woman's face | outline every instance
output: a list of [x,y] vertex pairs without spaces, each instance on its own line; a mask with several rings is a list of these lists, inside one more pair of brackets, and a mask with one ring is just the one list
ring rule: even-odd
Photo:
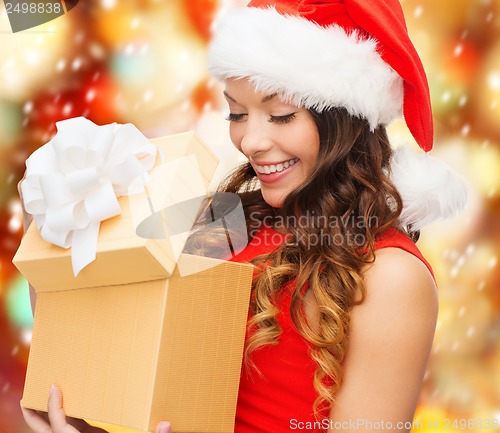
[[288,193],[294,190],[310,176],[316,165],[319,149],[319,135],[311,114],[305,109],[284,102],[276,95],[270,95],[262,93],[256,93],[252,85],[246,80],[227,79],[224,94],[229,105],[230,135],[232,141],[236,148],[246,156],[253,167],[260,181],[263,198],[270,205],[274,207],[280,207]]

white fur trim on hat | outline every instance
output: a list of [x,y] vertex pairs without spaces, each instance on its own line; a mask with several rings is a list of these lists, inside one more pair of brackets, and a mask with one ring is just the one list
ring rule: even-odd
[[395,150],[390,167],[390,176],[397,188],[403,200],[403,210],[400,217],[400,222],[403,227],[411,225],[412,230],[419,230],[424,226],[434,221],[456,216],[464,210],[467,200],[467,187],[464,179],[443,161],[432,157],[428,153],[417,155],[409,147],[401,146]]
[[356,32],[348,34],[338,25],[324,27],[303,18],[290,15],[284,16],[272,8],[263,8],[248,7],[227,12],[216,25],[216,30],[209,52],[209,63],[211,72],[220,79],[235,78],[248,78],[258,92],[277,93],[286,100],[296,105],[321,111],[333,107],[345,107],[350,115],[366,118],[373,130],[379,125],[385,125],[402,116],[403,98],[403,79],[378,55],[376,40],[359,38]]

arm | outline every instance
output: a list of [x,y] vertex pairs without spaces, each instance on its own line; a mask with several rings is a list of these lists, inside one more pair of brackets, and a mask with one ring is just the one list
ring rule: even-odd
[[[437,289],[429,272],[423,263],[411,254],[396,248],[386,248],[376,252],[376,261],[365,273],[367,296],[365,302],[352,309],[349,347],[344,364],[344,379],[330,414],[331,427],[340,422],[346,422],[344,431],[354,430],[360,432],[409,431],[408,425],[398,427],[398,423],[412,423],[427,362],[431,349],[436,324],[438,309]],[[364,421],[373,421],[372,425]]]

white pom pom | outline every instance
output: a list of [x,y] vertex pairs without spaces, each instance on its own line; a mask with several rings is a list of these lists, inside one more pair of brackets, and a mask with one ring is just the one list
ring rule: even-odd
[[403,200],[403,210],[401,214],[400,221],[403,227],[411,226],[412,230],[419,230],[424,226],[434,221],[456,216],[464,209],[467,201],[467,187],[464,179],[444,162],[426,154],[416,155],[409,147],[403,146],[395,150],[391,163],[390,176],[397,188]]

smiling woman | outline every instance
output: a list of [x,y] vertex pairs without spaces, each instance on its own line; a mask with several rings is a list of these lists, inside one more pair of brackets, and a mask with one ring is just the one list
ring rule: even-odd
[[[247,77],[225,79],[225,96],[229,105],[230,135],[234,144],[249,160],[220,186],[220,191],[240,193],[246,212],[250,245],[232,260],[254,263],[260,271],[255,276],[244,364],[241,377],[236,422],[236,432],[270,431],[288,431],[294,418],[320,432],[329,424],[363,416],[379,421],[404,422],[410,420],[429,351],[436,318],[436,295],[431,268],[413,243],[403,232],[399,217],[402,207],[401,196],[388,175],[392,152],[383,125],[372,131],[367,119],[350,116],[344,107],[335,107],[321,111],[292,104],[283,95],[258,92]],[[397,391],[407,387],[405,402],[390,401],[395,397],[384,396],[390,403],[383,411],[369,403],[388,386]],[[390,311],[404,313],[395,330],[406,329],[418,340],[418,355],[407,346],[407,334],[388,332],[392,319],[388,320]],[[202,227],[191,240],[191,245],[201,245],[213,234],[212,230],[204,231]],[[419,295],[421,308],[414,311],[418,318],[402,307],[415,302]],[[405,360],[401,365],[393,363],[394,347]],[[369,388],[371,383],[374,390],[363,399],[359,395],[360,387]],[[375,377],[383,371],[384,380],[377,387],[367,373]],[[400,375],[390,372],[408,366]],[[382,312],[387,318],[374,320]],[[398,291],[400,284],[407,288],[405,292]],[[401,268],[411,279],[398,273]]]

